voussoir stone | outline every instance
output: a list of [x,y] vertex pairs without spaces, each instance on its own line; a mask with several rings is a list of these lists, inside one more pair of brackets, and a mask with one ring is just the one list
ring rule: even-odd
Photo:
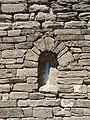
[[64,54],[64,55],[59,58],[58,59],[59,65],[62,66],[67,66],[70,62],[74,61],[74,59],[71,53],[68,51],[68,52]]
[[3,13],[12,13],[25,12],[27,8],[27,5],[25,3],[22,3],[18,4],[3,4],[1,5],[1,9]]
[[38,61],[39,56],[34,52],[30,49],[29,49],[26,54],[25,59],[26,60],[34,61]]

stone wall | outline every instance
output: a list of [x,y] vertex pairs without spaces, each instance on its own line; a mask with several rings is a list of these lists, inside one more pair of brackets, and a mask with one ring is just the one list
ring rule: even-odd
[[[90,120],[90,28],[90,0],[0,0],[0,120]],[[53,84],[43,86],[39,88],[38,71],[38,64],[40,55],[43,51],[54,52],[57,56],[58,64],[54,80],[55,80]]]

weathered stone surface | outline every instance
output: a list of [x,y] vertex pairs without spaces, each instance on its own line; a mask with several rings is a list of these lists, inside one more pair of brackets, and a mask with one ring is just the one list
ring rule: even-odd
[[35,93],[31,93],[30,92],[29,97],[31,100],[35,100],[44,99],[44,97],[45,97],[43,93],[39,93],[37,92]]
[[81,71],[61,71],[58,73],[58,77],[65,77],[63,78],[67,77],[65,78],[70,77],[86,77],[88,74],[89,73],[85,70]]
[[4,84],[0,84],[0,92],[10,92],[10,85],[8,84],[2,85]]
[[82,35],[77,35],[71,34],[73,35],[58,35],[55,40],[62,41],[67,41],[80,40],[84,40],[84,36]]
[[83,112],[84,110],[80,108],[71,108],[71,115],[78,116],[78,117],[83,116]]
[[29,107],[30,99],[25,99],[27,100],[19,100],[18,102],[18,106],[21,107]]
[[33,111],[31,107],[27,108],[24,108],[22,109],[24,113],[24,117],[32,117],[33,115]]
[[69,84],[67,85],[74,84],[82,84],[83,83],[83,79],[82,78],[74,77],[72,78],[57,78],[57,82],[60,84],[67,84],[65,85]]
[[28,28],[32,29],[33,28],[39,28],[40,27],[40,23],[33,21],[28,21],[24,22],[17,22],[13,23],[12,27],[14,28],[12,29],[17,29]]
[[66,22],[65,24],[65,28],[70,28],[77,29],[75,28],[79,29],[83,29],[82,28],[84,29],[87,28],[87,23],[84,21],[69,21],[71,22]]
[[22,109],[18,108],[2,108],[4,109],[0,109],[0,118],[4,118],[8,117],[10,118],[17,117],[15,118],[19,117],[23,117],[23,113]]
[[58,57],[58,62],[60,66],[67,66],[70,62],[74,61],[74,59],[71,53],[68,51],[68,52],[64,54],[64,55],[59,58]]
[[26,41],[26,36],[20,36],[18,37],[3,37],[3,42],[10,43],[17,43]]
[[68,12],[66,13],[57,13],[57,21],[67,21],[74,20],[77,15],[77,12]]
[[83,11],[81,12],[85,11],[84,12],[89,11],[90,11],[90,5],[84,3],[83,5],[83,3],[81,4],[82,3],[73,5],[73,10],[79,11]]
[[28,97],[28,92],[11,92],[10,95],[10,99],[27,99]]
[[81,30],[79,29],[56,29],[55,31],[54,29],[54,34],[56,35],[60,35],[58,34],[63,35],[64,34],[65,35],[69,35],[73,34],[78,35],[79,34],[80,35],[81,34]]
[[78,99],[76,102],[76,105],[74,106],[81,108],[90,108],[90,100],[85,99],[87,100],[82,99]]
[[4,50],[2,53],[2,58],[19,58],[23,57],[26,51],[27,50]]
[[58,91],[57,86],[53,85],[45,84],[47,85],[45,85],[41,87],[40,87],[39,91],[45,93],[50,93],[57,94]]
[[84,109],[84,113],[82,113],[86,116],[89,116],[90,114],[90,109]]
[[57,87],[59,92],[62,93],[70,93],[74,92],[74,87],[71,85],[58,85]]
[[29,20],[29,14],[15,14],[14,17],[15,22],[16,21]]
[[12,18],[12,15],[0,14],[0,22],[11,22]]
[[37,77],[28,77],[27,79],[27,83],[32,84],[33,83],[37,83],[38,79]]
[[49,8],[45,5],[41,5],[35,4],[29,7],[29,12],[49,12]]
[[1,24],[0,22],[0,30],[8,30],[12,28],[12,23],[5,22],[7,23],[2,22]]
[[61,99],[61,107],[73,107],[75,103],[75,100],[73,99]]
[[20,36],[21,30],[17,29],[18,30],[9,30],[8,32],[8,36]]
[[28,6],[24,3],[19,3],[21,4],[2,4],[1,9],[3,13],[12,13],[25,12],[27,8],[25,7]]
[[53,115],[52,114],[52,109],[50,108],[43,108],[39,107],[41,108],[34,108],[33,111],[33,115],[34,117],[45,118],[50,117],[50,119]]
[[9,107],[16,107],[16,100],[1,100],[0,102],[0,106],[1,108],[6,107],[6,108]]
[[47,21],[43,23],[42,24],[43,29],[52,28],[54,29],[63,28],[64,25],[63,22],[59,22],[51,21]]
[[44,4],[48,3],[48,0],[28,0],[29,3],[37,3]]
[[0,50],[9,50],[10,48],[10,50],[14,49],[14,45],[12,44],[7,44],[9,45],[6,44],[2,44],[1,42],[0,46]]
[[34,100],[30,100],[29,105],[32,107],[42,107],[40,106],[45,107],[53,107],[61,105],[60,104],[60,99],[54,99],[56,100],[52,99],[50,100],[36,100],[38,101]]
[[50,51],[54,45],[54,39],[50,37],[46,37],[45,40],[46,46],[46,50]]
[[87,89],[86,85],[74,85],[74,92],[79,93],[87,93]]
[[38,68],[38,62],[36,62],[25,60],[24,63],[24,67],[29,68]]
[[62,120],[89,120],[90,118],[90,117],[85,117],[87,116],[81,117],[77,117],[71,116],[73,117],[68,117],[67,119],[66,117]]
[[31,92],[37,89],[38,89],[38,84],[37,83],[35,84],[22,83],[17,83],[16,85],[15,83],[13,90],[16,91],[29,92]]
[[34,52],[30,49],[29,49],[26,54],[25,59],[26,60],[34,61],[38,61],[39,56]]
[[80,13],[79,16],[80,20],[90,20],[90,12],[83,12],[85,13]]
[[20,49],[28,49],[32,48],[33,44],[32,42],[24,42],[16,44],[15,43],[15,48]]
[[45,39],[41,38],[42,39],[37,40],[34,44],[39,50],[44,51],[46,50]]
[[17,3],[22,2],[22,3],[27,1],[25,0],[0,0],[0,2],[5,3]]

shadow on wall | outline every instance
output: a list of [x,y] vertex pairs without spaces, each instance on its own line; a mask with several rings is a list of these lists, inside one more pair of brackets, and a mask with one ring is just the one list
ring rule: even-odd
[[40,87],[46,84],[50,84],[53,85],[54,84],[55,85],[56,84],[57,66],[58,66],[57,55],[56,54],[52,52],[44,51],[44,53],[43,51],[39,57],[38,71],[38,75],[39,87]]

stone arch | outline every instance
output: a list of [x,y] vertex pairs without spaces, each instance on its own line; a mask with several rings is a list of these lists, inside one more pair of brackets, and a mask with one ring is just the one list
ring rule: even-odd
[[[60,41],[56,41],[56,40],[50,37],[47,37],[39,39],[35,42],[34,41],[34,45],[33,48],[28,50],[25,57],[25,62],[29,61],[28,62],[28,65],[30,65],[32,69],[33,67],[34,69],[37,68],[37,72],[38,74],[38,65],[40,58],[41,55],[46,52],[51,54],[52,53],[56,55],[56,56],[55,60],[56,59],[58,63],[58,66],[65,67],[70,64],[70,61],[71,63],[74,59],[72,54],[69,50],[64,43],[65,42]],[[38,76],[36,73],[36,77],[38,77]],[[24,66],[27,67],[29,66]]]

